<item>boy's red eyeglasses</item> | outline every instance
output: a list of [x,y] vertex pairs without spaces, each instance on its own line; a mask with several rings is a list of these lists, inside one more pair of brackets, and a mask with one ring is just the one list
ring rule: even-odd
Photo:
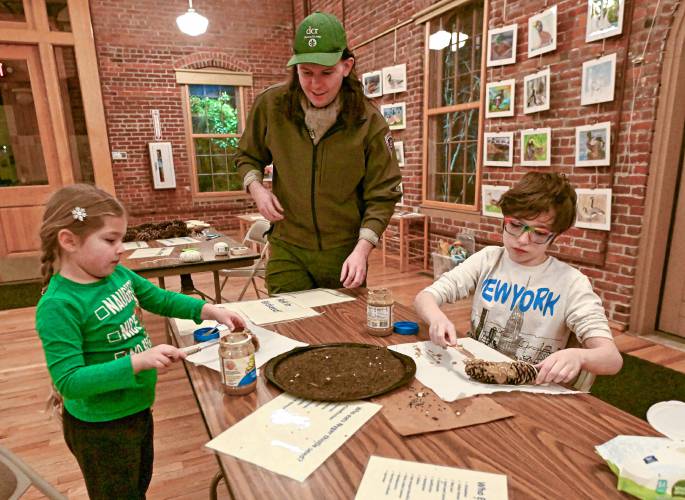
[[519,220],[512,217],[504,217],[504,230],[513,236],[519,237],[522,233],[529,232],[529,237],[531,242],[537,244],[545,244],[552,240],[557,234],[545,229],[527,225]]

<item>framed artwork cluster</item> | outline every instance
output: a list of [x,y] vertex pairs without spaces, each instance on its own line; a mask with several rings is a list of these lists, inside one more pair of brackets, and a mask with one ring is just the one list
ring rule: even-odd
[[406,64],[391,66],[362,74],[362,83],[365,95],[370,98],[380,97],[383,95],[399,93],[407,91]]

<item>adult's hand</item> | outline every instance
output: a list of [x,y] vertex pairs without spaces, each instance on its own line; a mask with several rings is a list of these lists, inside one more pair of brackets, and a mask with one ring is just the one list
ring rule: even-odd
[[373,249],[373,245],[368,240],[360,239],[352,252],[344,262],[341,271],[340,280],[345,288],[355,288],[360,286],[365,280],[367,272],[367,262],[369,253]]
[[264,217],[271,222],[278,221],[284,219],[283,212],[284,211],[278,199],[271,191],[266,188],[259,182],[255,180],[249,184],[248,189],[257,206],[259,213]]

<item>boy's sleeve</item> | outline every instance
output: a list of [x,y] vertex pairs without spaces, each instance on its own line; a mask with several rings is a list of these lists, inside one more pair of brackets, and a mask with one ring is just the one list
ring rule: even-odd
[[132,271],[127,270],[131,278],[134,291],[141,307],[146,310],[162,316],[190,319],[198,323],[202,322],[200,315],[205,302],[199,299],[179,293],[162,289]]
[[83,354],[83,341],[79,319],[79,313],[73,305],[61,300],[50,300],[39,305],[36,317],[36,327],[43,346],[49,373],[56,388],[63,397],[70,399],[80,399],[115,390],[138,387],[131,364],[130,355],[104,363],[86,366]]
[[439,306],[445,303],[452,303],[462,299],[468,298],[474,292],[481,274],[482,268],[488,256],[484,249],[469,257],[460,264],[444,274],[436,281],[431,285],[423,290],[423,291],[433,294]]
[[581,344],[590,337],[601,337],[613,339],[604,308],[601,299],[593,290],[590,281],[586,276],[579,273],[579,275],[571,284],[569,288],[569,295],[567,303],[566,324],[571,331],[574,332]]

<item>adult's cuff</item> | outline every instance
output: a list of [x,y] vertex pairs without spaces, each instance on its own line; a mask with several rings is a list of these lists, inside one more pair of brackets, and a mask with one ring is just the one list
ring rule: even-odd
[[374,247],[378,246],[379,240],[379,236],[371,229],[362,227],[359,231],[359,239],[363,239],[370,242]]
[[243,186],[246,192],[249,186],[252,182],[257,181],[261,183],[263,180],[263,175],[261,171],[254,169],[256,170],[251,170],[246,173],[243,179]]

